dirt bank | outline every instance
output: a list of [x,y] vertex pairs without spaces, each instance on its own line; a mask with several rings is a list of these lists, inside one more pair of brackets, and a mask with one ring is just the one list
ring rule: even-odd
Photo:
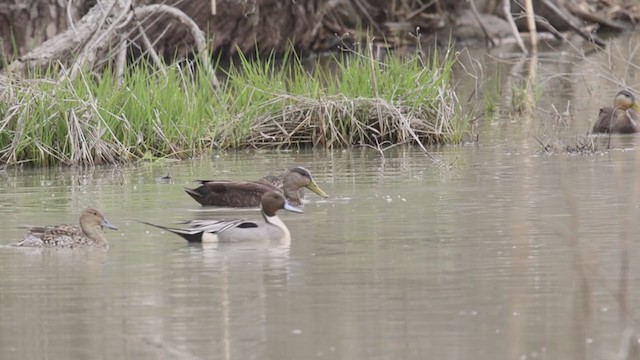
[[[303,1],[267,0],[168,1],[162,0],[134,1],[127,5],[113,0],[61,2],[54,0],[16,0],[12,3],[0,5],[0,37],[4,66],[12,63],[11,70],[17,70],[53,63],[67,64],[85,50],[84,63],[104,63],[103,59],[114,58],[117,50],[127,46],[129,57],[150,53],[166,60],[190,56],[198,46],[226,58],[240,51],[249,54],[258,51],[263,54],[273,52],[282,53],[290,44],[303,53],[328,51],[360,41],[369,33],[392,47],[410,45],[419,40],[429,42],[436,38],[449,40],[449,34],[457,41],[490,47],[496,40],[517,36],[516,28],[527,29],[523,14],[525,10],[515,3],[498,0],[454,1],[433,1],[426,3],[416,0],[391,1],[371,0],[307,0]],[[536,0],[533,9],[539,20],[537,29],[562,39],[562,31],[573,31],[598,44],[603,44],[598,35],[601,30],[623,31],[634,28],[640,19],[640,6],[632,0],[565,0],[561,1]],[[209,40],[204,44],[197,44],[198,36],[194,26]]]

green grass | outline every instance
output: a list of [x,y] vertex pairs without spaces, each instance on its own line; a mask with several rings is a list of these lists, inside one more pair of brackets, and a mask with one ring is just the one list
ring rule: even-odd
[[225,72],[219,90],[213,87],[205,72],[175,65],[167,67],[164,73],[142,65],[129,68],[121,85],[108,69],[99,75],[84,73],[72,81],[51,81],[59,76],[54,71],[33,75],[26,79],[0,79],[0,164],[12,164],[27,162],[41,165],[114,163],[166,157],[187,158],[215,149],[250,147],[346,147],[356,145],[380,146],[386,143],[413,143],[422,146],[427,144],[459,141],[466,126],[465,117],[460,115],[458,101],[451,85],[451,68],[457,59],[449,52],[442,57],[435,53],[428,61],[419,57],[387,57],[383,63],[363,53],[335,56],[335,69],[319,66],[306,66],[294,53],[288,53],[283,60],[270,57],[251,61],[242,57]]
[[501,93],[502,91],[502,77],[499,68],[497,68],[496,73],[488,79],[485,84],[484,93],[484,115],[490,118],[495,117],[499,111],[501,104],[501,100],[503,96]]

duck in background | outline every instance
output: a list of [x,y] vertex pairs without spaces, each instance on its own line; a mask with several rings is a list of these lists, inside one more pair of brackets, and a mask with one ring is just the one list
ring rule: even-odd
[[593,127],[592,133],[635,133],[640,131],[640,106],[637,102],[634,95],[630,92],[626,90],[621,90],[616,95],[613,103],[613,107],[604,107],[600,109],[598,119]]
[[185,222],[187,228],[173,228],[142,221],[142,223],[168,231],[178,235],[185,239],[190,243],[227,243],[250,242],[272,242],[284,245],[289,245],[291,241],[291,236],[287,227],[277,215],[277,211],[282,209],[293,212],[302,213],[301,209],[291,206],[279,191],[269,191],[261,197],[261,212],[264,220],[246,220],[242,219],[224,220],[194,220]]
[[298,166],[291,169],[286,173],[279,176],[266,176],[254,181],[199,180],[201,186],[194,189],[184,189],[188,194],[199,203],[204,206],[245,207],[256,207],[260,205],[262,196],[271,191],[281,191],[290,205],[295,206],[303,206],[304,192],[303,188],[307,188],[325,199],[328,196],[315,182],[308,169]]
[[79,218],[79,226],[66,224],[51,226],[32,226],[28,225],[22,227],[28,229],[29,233],[21,240],[10,245],[22,247],[58,247],[63,248],[86,247],[101,247],[108,248],[108,243],[105,237],[97,228],[104,227],[117,230],[115,226],[109,223],[101,212],[95,208],[89,207],[82,211]]

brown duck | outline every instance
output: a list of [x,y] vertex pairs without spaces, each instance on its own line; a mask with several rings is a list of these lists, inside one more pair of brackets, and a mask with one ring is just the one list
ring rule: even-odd
[[86,247],[108,247],[107,241],[103,234],[97,229],[100,227],[105,227],[113,229],[118,229],[108,222],[104,216],[99,210],[90,207],[82,210],[79,220],[80,226],[66,224],[51,226],[23,226],[30,231],[23,239],[11,245],[23,247],[56,247],[69,248],[85,246]]
[[202,185],[194,189],[184,189],[187,193],[199,203],[204,206],[245,207],[256,207],[260,206],[262,196],[271,191],[278,191],[283,193],[288,203],[294,206],[303,206],[304,192],[305,187],[322,197],[327,197],[327,194],[317,185],[309,171],[303,167],[298,166],[291,169],[285,174],[278,176],[265,176],[256,181],[245,182],[241,181],[209,180],[202,180],[198,182]]
[[616,95],[614,99],[613,107],[605,107],[600,109],[599,116],[593,127],[592,133],[635,133],[640,131],[640,108],[633,94],[626,90],[621,90]]

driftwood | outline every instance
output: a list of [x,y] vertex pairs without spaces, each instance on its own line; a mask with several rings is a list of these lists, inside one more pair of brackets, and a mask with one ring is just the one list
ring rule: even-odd
[[514,20],[512,16],[511,7],[511,0],[503,0],[503,6],[502,8],[507,21],[512,29],[515,38],[517,43],[521,49],[523,53],[527,54],[528,52],[521,37]]
[[581,36],[586,39],[600,46],[605,46],[605,41],[600,38],[596,34],[588,32],[585,28],[580,25],[580,20],[571,14],[567,9],[558,7],[553,1],[547,0],[539,0],[538,4],[546,7],[569,26],[573,30]]
[[[507,32],[517,40],[523,53],[528,51],[513,23],[520,29],[533,29],[520,14],[534,15],[539,28],[553,33],[556,38],[564,38],[559,31],[574,31],[600,46],[605,43],[583,26],[583,20],[598,23],[613,29],[625,29],[640,19],[640,7],[621,0],[596,1],[592,0],[533,0],[533,10],[521,11],[513,0],[436,0],[430,1],[408,0],[218,0],[79,0],[69,1],[47,0],[15,0],[10,4],[0,4],[0,43],[7,58],[14,59],[5,70],[15,72],[57,64],[66,70],[63,76],[75,76],[81,68],[98,68],[111,60],[120,76],[127,59],[145,55],[161,69],[161,63],[195,55],[210,69],[208,51],[230,57],[238,52],[282,53],[290,46],[301,52],[316,52],[335,49],[349,42],[363,40],[368,34],[356,31],[360,25],[366,26],[376,39],[385,39],[390,47],[415,46],[418,41],[430,41],[438,34],[439,39],[447,39],[450,32],[456,37],[456,31],[463,31],[461,37],[484,34],[484,40],[492,44],[497,32],[495,25],[487,20],[488,13],[496,13],[513,26]],[[455,26],[466,9],[473,10],[474,25]],[[16,47],[9,39],[15,28]],[[36,48],[27,49],[25,44],[40,43]],[[204,33],[212,36],[205,42]],[[610,11],[601,7],[610,4]],[[37,16],[24,19],[25,14]],[[39,20],[50,16],[49,21]],[[17,48],[20,55],[12,53]]]
[[532,0],[525,0],[525,6],[527,17],[527,22],[528,28],[530,35],[530,43],[533,50],[535,53],[537,50],[537,30],[535,20],[535,15]]
[[474,17],[478,23],[485,37],[488,44],[492,47],[496,44],[495,43],[491,35],[484,24],[478,11],[474,0],[467,0],[470,6],[470,8]]
[[622,31],[626,30],[630,28],[630,26],[614,19],[607,18],[606,15],[591,11],[583,4],[570,5],[569,9],[573,14],[579,18],[592,23],[598,24],[609,29],[617,31]]
[[17,72],[40,67],[45,67],[56,62],[61,63],[77,54],[68,71],[63,71],[62,79],[69,77],[74,78],[81,69],[104,65],[99,59],[111,59],[110,49],[117,49],[116,73],[122,76],[124,72],[127,44],[133,29],[137,30],[147,53],[157,66],[162,69],[163,65],[146,34],[141,22],[161,14],[172,17],[183,25],[189,30],[194,42],[195,52],[199,57],[204,69],[208,70],[213,85],[217,87],[218,83],[211,64],[204,33],[192,19],[181,11],[173,7],[161,4],[156,4],[134,7],[131,0],[125,2],[100,0],[80,21],[65,31],[45,42],[39,47],[22,56],[10,64],[8,71]]

